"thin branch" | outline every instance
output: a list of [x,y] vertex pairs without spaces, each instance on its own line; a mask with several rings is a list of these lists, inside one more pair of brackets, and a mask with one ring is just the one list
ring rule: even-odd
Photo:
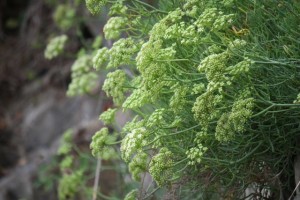
[[289,198],[288,200],[292,200],[292,198],[293,196],[300,184],[300,181],[299,181],[293,192]]
[[93,191],[93,200],[96,200],[97,198],[97,194],[99,182],[100,177],[101,163],[101,158],[98,158],[97,163],[96,171],[95,173],[95,177]]

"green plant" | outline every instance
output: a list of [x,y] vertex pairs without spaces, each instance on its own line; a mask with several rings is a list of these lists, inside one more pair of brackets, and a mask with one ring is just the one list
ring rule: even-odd
[[[118,68],[108,74],[103,87],[108,96],[112,96],[116,106],[132,111],[134,115],[133,120],[127,123],[120,133],[121,141],[120,153],[124,161],[130,166],[136,180],[137,172],[141,174],[149,172],[159,187],[172,188],[172,185],[180,184],[184,191],[200,191],[203,195],[212,191],[220,196],[236,198],[241,198],[246,188],[255,183],[260,190],[266,188],[275,198],[283,189],[288,196],[293,188],[291,169],[292,156],[298,153],[295,142],[299,132],[299,105],[296,100],[299,93],[299,41],[299,18],[300,4],[295,1],[258,1],[210,0],[154,1],[153,5],[138,0],[130,1],[85,1],[93,14],[99,12],[104,4],[110,7],[110,18],[104,28],[106,40],[114,39],[111,49],[101,49],[93,60],[95,68]],[[142,190],[139,194],[146,198],[153,193]],[[148,155],[147,159],[137,159],[141,155]],[[182,199],[188,194],[183,191],[180,195]],[[252,196],[262,195],[259,191]],[[127,38],[117,39],[122,35]],[[92,144],[92,149],[99,148]],[[126,46],[125,41],[132,44]],[[104,143],[109,146],[114,144]]]
[[[85,51],[84,62],[73,69],[73,78],[68,94],[79,94],[91,90],[98,73],[94,69],[103,72],[109,71],[102,88],[113,100],[117,108],[131,111],[133,117],[118,134],[111,134],[104,128],[95,135],[91,144],[92,151],[95,156],[103,156],[107,149],[120,149],[120,155],[129,167],[134,179],[143,182],[146,173],[150,173],[154,181],[147,191],[142,187],[129,193],[124,199],[146,199],[151,197],[162,188],[166,189],[166,195],[179,186],[182,191],[175,194],[179,199],[217,199],[223,197],[234,199],[243,198],[245,189],[254,185],[256,191],[251,194],[253,198],[268,198],[260,191],[267,190],[273,198],[277,198],[283,190],[288,199],[294,187],[292,166],[293,156],[299,153],[296,143],[299,133],[299,122],[298,118],[300,110],[299,97],[299,23],[300,3],[296,1],[212,0],[157,0],[149,4],[139,0],[127,1],[86,0],[87,7],[94,14],[101,12],[103,6],[109,7],[109,18],[104,28],[104,36],[112,46],[103,47],[94,52]],[[114,110],[109,110],[100,116],[104,123],[114,125]]]

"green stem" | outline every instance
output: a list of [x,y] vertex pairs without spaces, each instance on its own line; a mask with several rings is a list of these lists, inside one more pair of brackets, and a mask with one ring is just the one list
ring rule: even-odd
[[199,124],[197,125],[196,125],[187,129],[182,130],[177,132],[166,135],[162,135],[156,138],[152,141],[145,146],[148,146],[152,144],[158,140],[163,137],[167,137],[176,135],[187,131],[192,130],[202,125]]
[[146,7],[153,9],[153,10],[164,14],[168,14],[168,12],[163,11],[156,8],[151,5],[146,3],[142,1],[137,0],[133,0],[136,2],[141,4]]
[[121,140],[118,141],[106,144],[109,145],[114,145],[119,144],[123,141]]

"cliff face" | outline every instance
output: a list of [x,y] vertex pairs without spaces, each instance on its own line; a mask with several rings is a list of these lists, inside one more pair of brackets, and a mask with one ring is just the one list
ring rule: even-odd
[[[98,93],[94,95],[71,98],[67,98],[65,94],[70,80],[70,70],[73,60],[66,58],[58,58],[51,62],[44,59],[44,50],[50,33],[56,30],[51,18],[51,8],[43,1],[23,1],[13,0],[9,1],[0,1],[0,126],[0,200],[29,199],[57,199],[56,190],[43,193],[35,187],[36,178],[40,165],[50,163],[57,150],[62,133],[67,129],[74,128],[74,138],[88,150],[89,141],[93,133],[100,128],[101,124],[97,119],[103,105]],[[74,39],[69,50],[71,52],[79,48],[78,40]]]

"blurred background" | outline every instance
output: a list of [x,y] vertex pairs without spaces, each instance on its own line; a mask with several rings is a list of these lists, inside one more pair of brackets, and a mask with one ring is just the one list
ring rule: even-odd
[[[111,100],[105,97],[101,90],[101,76],[98,84],[90,93],[72,98],[65,96],[71,79],[71,67],[79,52],[86,51],[85,47],[93,43],[96,37],[101,38],[103,24],[105,20],[105,8],[102,15],[95,17],[91,16],[87,10],[84,1],[42,0],[0,0],[0,7],[0,200],[41,199],[57,199],[60,191],[60,199],[91,199],[97,160],[91,156],[89,145],[92,135],[103,126],[98,119],[99,114],[104,110],[112,106]],[[123,196],[126,190],[120,186],[122,168],[120,164],[113,161],[106,161],[101,171],[100,192],[101,199],[108,199],[106,195],[115,196]],[[44,59],[44,51],[51,37],[65,33],[68,37],[68,42],[62,55],[50,60]],[[70,184],[78,184],[70,188],[58,187],[62,179]],[[72,174],[82,174],[70,180],[65,180],[64,177]],[[61,154],[57,153],[59,148],[67,148],[68,150]],[[124,116],[117,116],[121,124],[125,121]],[[68,167],[60,167],[65,164]],[[72,193],[77,193],[74,197]]]

